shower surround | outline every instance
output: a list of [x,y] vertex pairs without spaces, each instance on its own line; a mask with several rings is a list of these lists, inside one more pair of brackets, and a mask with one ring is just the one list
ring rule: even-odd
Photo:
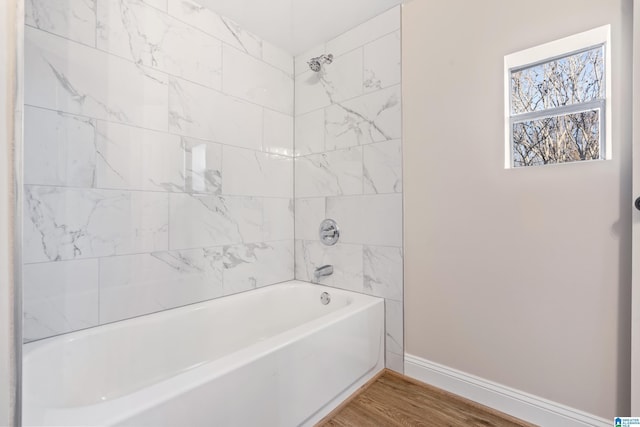
[[290,279],[294,277],[293,178],[293,61],[291,56],[219,16],[186,0],[151,1],[127,0],[70,1],[27,0],[25,126],[24,337],[28,341],[226,295]]
[[[26,341],[34,340],[243,291],[295,278],[311,281],[314,267],[333,263],[335,273],[320,283],[385,297],[387,366],[402,371],[402,204],[400,56],[400,10],[399,6],[296,58],[287,53],[190,0],[58,0],[27,0],[26,21],[24,308]],[[336,218],[342,230],[341,242],[331,248],[320,245],[316,230],[324,217]],[[305,62],[325,52],[334,54],[334,61],[315,74]]]

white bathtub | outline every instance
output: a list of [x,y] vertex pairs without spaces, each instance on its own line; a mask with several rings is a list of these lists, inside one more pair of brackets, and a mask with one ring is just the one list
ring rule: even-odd
[[[340,403],[346,396],[382,369],[384,356],[384,307],[382,299],[296,281],[292,281],[236,295],[73,333],[24,345],[23,420],[25,426],[45,425],[86,426],[284,426],[311,425]],[[331,302],[324,306],[319,299],[322,292],[331,294]]]

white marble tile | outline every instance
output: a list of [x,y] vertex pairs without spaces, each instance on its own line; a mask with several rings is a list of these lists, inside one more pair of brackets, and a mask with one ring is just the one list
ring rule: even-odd
[[144,2],[149,5],[161,10],[165,12],[167,12],[167,0],[141,0]]
[[262,150],[262,140],[263,116],[261,107],[223,94],[217,91],[177,78],[171,78],[169,86],[169,131],[180,135],[203,139],[210,141],[258,150]]
[[224,202],[229,216],[236,225],[236,230],[239,236],[234,242],[254,243],[264,240],[264,203],[263,199],[248,197],[226,196]]
[[402,127],[401,106],[401,86],[398,85],[328,107],[325,111],[326,130],[325,143],[326,150],[341,148],[401,138]]
[[229,246],[224,248],[224,263],[223,284],[226,295],[293,279],[294,275],[294,242],[290,241],[285,241],[262,243]]
[[157,252],[146,254],[101,258],[100,263],[100,323],[102,324],[219,297],[223,294],[222,279],[222,248],[205,248],[180,251]]
[[292,198],[293,194],[293,159],[289,157],[227,146],[223,146],[222,174],[223,194],[228,195],[235,195]]
[[293,156],[294,148],[294,121],[293,116],[266,109],[265,108],[264,113],[263,144],[263,150],[270,153],[288,156]]
[[89,190],[58,187],[25,186],[24,262],[55,261],[135,253],[167,249],[168,203],[166,194],[109,190]]
[[301,74],[310,70],[308,62],[311,58],[317,57],[325,53],[330,53],[325,51],[325,45],[326,44],[322,43],[310,49],[305,52],[294,57],[294,69],[296,78]]
[[265,198],[263,201],[263,223],[264,241],[289,240],[293,241],[294,237],[294,204],[293,199],[281,198]]
[[25,106],[24,117],[24,178],[26,184],[37,185],[45,185],[68,186],[89,188],[94,186],[96,169],[95,121],[88,118],[33,107]]
[[217,38],[227,44],[237,48],[255,57],[262,58],[262,40],[253,34],[243,29],[233,21],[216,13],[192,0],[168,0],[168,8],[171,15]]
[[97,48],[122,57],[139,64],[154,68],[215,89],[221,89],[222,55],[222,43],[217,39],[174,18],[138,0],[121,0],[117,2],[102,1],[98,2],[97,17],[98,21]]
[[96,148],[97,152],[97,188],[140,190],[159,191],[184,191],[184,170],[183,151],[179,136],[120,124],[98,121],[97,128]]
[[98,259],[87,260],[43,263],[25,265],[23,269],[23,309],[24,321],[23,330],[25,342],[98,325]]
[[296,197],[309,197],[362,194],[362,147],[354,147],[349,149],[299,157],[295,158],[295,187]]
[[396,31],[364,46],[364,92],[370,92],[398,84],[401,82],[401,36],[400,31]]
[[339,197],[328,197],[326,203],[326,216],[336,220],[341,230],[340,241],[347,243],[357,243],[371,245],[402,247],[402,194],[386,194],[384,195],[374,195]]
[[322,71],[318,73],[322,76],[322,81],[325,88],[329,95],[332,102],[338,102],[355,97],[363,93],[362,85],[363,81],[363,49],[358,49],[340,56],[334,56],[333,63],[324,65]]
[[24,4],[25,10],[25,24],[66,38],[84,44],[95,47],[96,43],[96,0],[26,0]]
[[358,49],[336,58],[331,64],[326,64],[320,72],[308,71],[299,75],[295,81],[295,107],[296,115],[300,115],[332,104],[353,98],[363,93],[363,49]]
[[[363,292],[363,250],[361,245],[339,243],[333,246],[327,246],[317,241],[296,240],[295,262],[296,274],[296,279],[318,283],[352,291]],[[315,279],[314,274],[315,269],[324,265],[333,265],[334,271],[332,275]]]
[[401,355],[389,352],[386,352],[385,366],[386,368],[397,372],[403,374],[404,372],[404,357]]
[[331,93],[324,80],[322,72],[315,72],[311,71],[307,68],[308,70],[295,77],[295,113],[296,117],[303,114],[325,107],[331,104]]
[[327,51],[337,56],[361,46],[381,37],[382,36],[400,29],[400,6],[396,6],[335,38],[326,42],[326,47]]
[[170,249],[185,249],[226,245],[240,243],[247,237],[250,241],[260,240],[261,236],[256,238],[261,230],[262,214],[262,205],[258,199],[246,198],[224,198],[217,196],[196,195],[173,193],[170,196],[169,210],[169,224],[170,234],[169,245]]
[[[403,241],[403,211],[402,194],[395,194],[383,195],[362,196],[362,212],[363,216],[361,221],[362,237],[361,242],[365,244],[374,245],[402,247]],[[378,230],[378,233],[372,233],[371,230]]]
[[237,97],[281,112],[286,114],[293,115],[293,92],[294,86],[293,78],[282,71],[237,49],[224,45],[223,50],[223,92]]
[[167,130],[167,77],[163,74],[145,67],[138,66],[128,61],[38,30],[27,27],[25,31],[25,104],[112,121],[137,125],[143,127],[161,130]]
[[221,146],[215,143],[112,123],[99,121],[97,127],[97,187],[102,188],[219,194],[221,189]]
[[363,146],[363,168],[364,194],[389,193],[402,193],[402,148],[400,140],[384,141]]
[[270,43],[263,41],[262,46],[263,49],[262,54],[262,59],[266,62],[284,72],[289,76],[293,78],[294,72],[294,59],[292,55],[286,51]]
[[183,152],[185,182],[185,191],[192,193],[221,194],[222,146],[219,144],[213,143],[193,138],[181,137],[181,144]]
[[226,39],[230,37],[232,38],[228,44],[235,47],[244,52],[256,58],[261,58],[263,49],[263,40],[256,35],[244,29],[234,21],[226,17],[220,16],[224,26],[227,30],[227,34],[226,34],[220,38]]
[[321,197],[314,198],[297,198],[295,201],[295,236],[297,240],[319,240],[319,228],[321,223],[325,218],[325,198]]
[[397,354],[404,354],[403,333],[403,306],[402,302],[385,299],[385,311],[386,351]]
[[295,121],[295,152],[296,156],[302,156],[310,154],[319,153],[324,151],[325,121],[324,109],[319,109],[303,115],[296,116]]
[[398,301],[403,301],[403,262],[402,249],[394,247],[374,246],[364,246],[363,252],[364,274],[364,291],[368,294]]

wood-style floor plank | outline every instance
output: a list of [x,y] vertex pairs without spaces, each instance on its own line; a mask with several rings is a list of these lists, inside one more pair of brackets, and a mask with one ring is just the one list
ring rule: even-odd
[[362,427],[373,426],[378,427],[417,426],[447,426],[456,427],[461,426],[514,427],[532,427],[533,425],[439,389],[419,382],[391,371],[385,371],[383,374],[363,388],[344,405],[338,408],[319,423],[317,427]]

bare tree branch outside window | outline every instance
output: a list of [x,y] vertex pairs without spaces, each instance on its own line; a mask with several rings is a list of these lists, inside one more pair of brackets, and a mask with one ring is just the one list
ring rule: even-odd
[[604,45],[524,68],[511,71],[511,101],[512,159],[514,167],[550,164],[599,159],[603,158],[602,139],[602,127],[605,95],[604,64]]

